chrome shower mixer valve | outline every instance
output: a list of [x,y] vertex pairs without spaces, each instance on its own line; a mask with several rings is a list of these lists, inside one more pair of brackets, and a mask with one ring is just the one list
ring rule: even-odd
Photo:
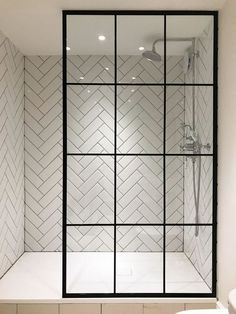
[[204,144],[205,145],[202,144],[199,136],[196,131],[194,131],[192,127],[188,124],[186,124],[182,123],[181,126],[183,129],[184,130],[184,134],[183,139],[184,137],[184,143],[182,144],[180,144],[180,148],[181,152],[191,152],[195,154],[200,154],[203,148],[209,152],[211,148],[211,147],[210,143]]

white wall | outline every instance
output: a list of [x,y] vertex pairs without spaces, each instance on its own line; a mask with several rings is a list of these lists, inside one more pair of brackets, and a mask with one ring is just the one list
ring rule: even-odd
[[236,0],[227,0],[225,5],[220,12],[219,27],[219,174],[218,178],[219,186],[218,227],[218,296],[220,301],[226,306],[228,293],[232,288],[236,287],[236,144],[235,140],[236,136]]
[[11,41],[0,32],[0,277],[12,266],[24,251],[24,57]]

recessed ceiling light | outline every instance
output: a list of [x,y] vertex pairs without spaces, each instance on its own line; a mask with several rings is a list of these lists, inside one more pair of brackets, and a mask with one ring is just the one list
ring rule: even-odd
[[105,67],[105,70],[109,71],[109,68],[107,67]]
[[71,49],[71,48],[67,46],[66,49],[68,51],[72,50]]
[[131,89],[132,94],[135,90],[133,89]]
[[99,35],[98,38],[100,41],[103,41],[107,38],[103,35]]
[[138,49],[141,51],[145,50],[144,49],[143,45],[142,47],[141,45]]
[[82,76],[78,78],[81,80],[84,80],[84,77]]
[[132,80],[135,80],[136,78],[137,77],[132,77]]
[[86,91],[89,93],[92,91],[88,90]]

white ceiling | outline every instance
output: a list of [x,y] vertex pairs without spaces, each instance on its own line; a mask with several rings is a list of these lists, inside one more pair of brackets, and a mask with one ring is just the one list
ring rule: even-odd
[[[114,55],[114,16],[79,16],[73,15],[68,16],[67,39],[67,46],[71,49],[69,54],[76,55]],[[138,48],[141,46],[148,50],[152,50],[152,44],[155,40],[164,38],[164,20],[163,16],[117,16],[117,46],[119,55],[140,55],[141,53]],[[189,42],[167,42],[167,55],[183,55],[187,47],[191,46],[192,42],[191,39],[200,36],[213,19],[211,16],[169,16],[167,19],[167,38],[190,38]],[[159,54],[163,55],[163,41],[156,44],[156,48]],[[102,34],[106,36],[106,40],[101,42],[97,37]]]
[[[54,55],[61,54],[61,20],[61,11],[64,9],[72,9],[103,10],[107,9],[112,10],[127,10],[131,9],[138,10],[187,10],[216,10],[221,8],[224,4],[225,0],[88,0],[84,1],[80,0],[0,0],[0,30],[13,41],[16,46],[26,55]],[[147,40],[147,33],[145,29],[139,28],[132,36],[137,38],[132,42],[134,47],[129,49],[135,50],[141,39],[141,35],[146,38],[144,41],[145,46],[152,42],[151,36],[156,36],[148,30],[147,30],[151,37]],[[193,31],[193,28],[185,25],[185,30]],[[136,35],[140,32],[140,36]]]

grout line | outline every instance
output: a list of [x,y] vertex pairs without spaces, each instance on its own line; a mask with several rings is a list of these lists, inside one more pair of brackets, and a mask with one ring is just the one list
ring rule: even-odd
[[25,253],[25,249],[20,255],[21,256],[18,256],[16,260],[14,261],[16,262],[12,262],[14,263],[9,266],[9,267],[0,278],[0,280],[3,279],[3,278],[15,265],[24,254]]
[[202,279],[205,284],[207,285],[210,290],[211,290],[211,289],[208,284],[207,284],[205,279],[203,277],[200,272],[193,263],[192,261],[185,252],[183,252],[187,258],[193,266],[196,271]]

